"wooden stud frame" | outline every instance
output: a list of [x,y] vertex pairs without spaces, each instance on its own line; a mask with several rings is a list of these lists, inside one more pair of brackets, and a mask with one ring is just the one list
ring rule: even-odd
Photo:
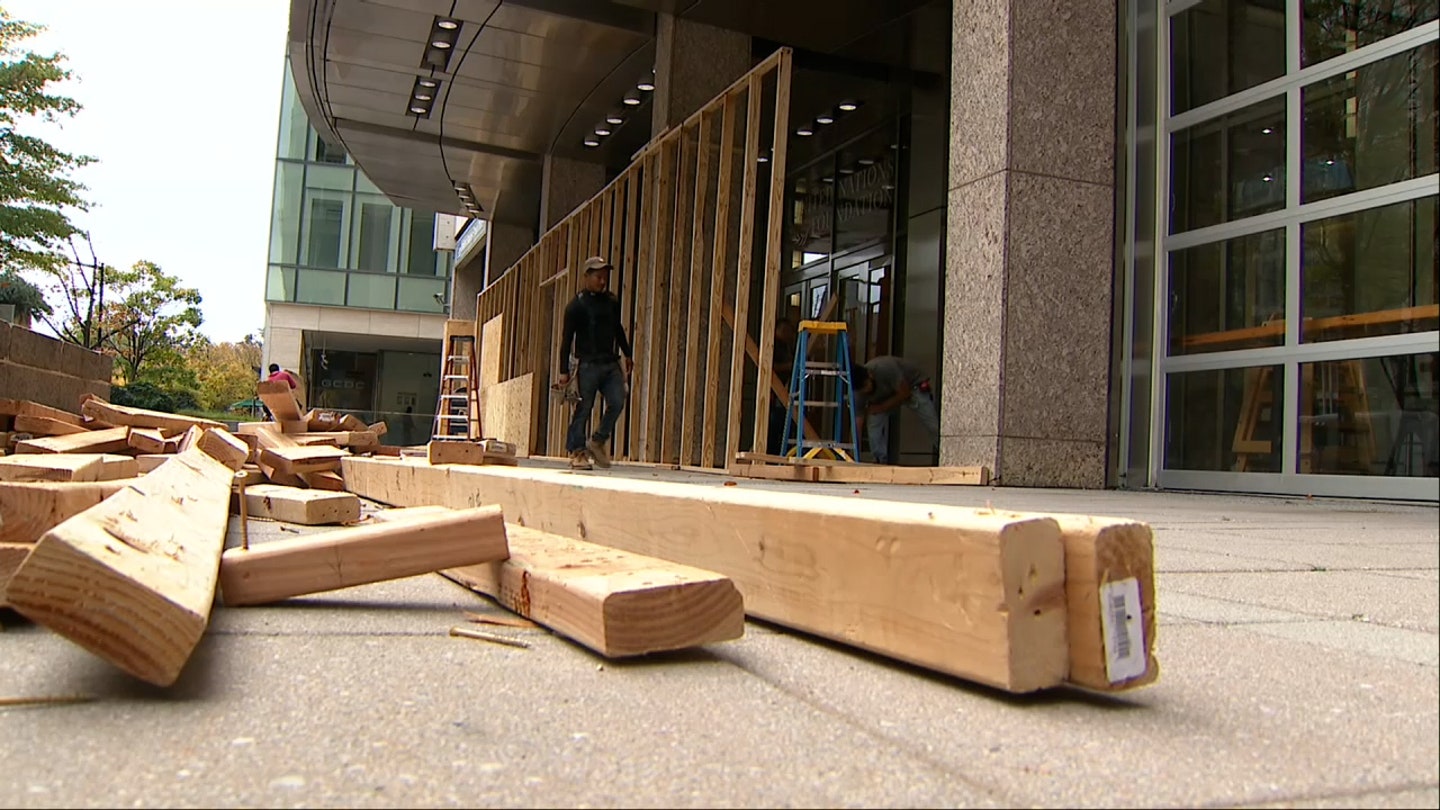
[[[768,398],[785,388],[774,379],[772,357],[780,275],[789,257],[783,243],[786,157],[792,65],[790,48],[781,48],[680,124],[656,137],[617,178],[547,231],[536,245],[482,291],[477,298],[477,344],[486,321],[501,316],[501,382],[532,373],[531,454],[562,457],[572,409],[549,390],[563,369],[558,350],[564,310],[583,282],[579,269],[588,256],[603,255],[615,266],[610,287],[621,299],[622,317],[636,354],[629,398],[612,440],[614,459],[726,470],[749,435],[749,450],[764,452],[769,418]],[[591,418],[593,427],[604,404],[597,402]],[[764,148],[770,149],[768,165],[759,163]],[[763,193],[765,222],[757,220]],[[760,304],[752,314],[751,296]]]

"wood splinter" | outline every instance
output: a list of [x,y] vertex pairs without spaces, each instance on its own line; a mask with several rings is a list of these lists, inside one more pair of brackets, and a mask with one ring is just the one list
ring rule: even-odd
[[520,640],[463,627],[451,627],[449,633],[453,637],[463,637],[527,649],[531,646],[528,643]]

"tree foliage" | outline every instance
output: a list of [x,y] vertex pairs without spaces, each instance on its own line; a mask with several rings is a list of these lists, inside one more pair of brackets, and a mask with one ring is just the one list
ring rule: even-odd
[[201,338],[190,349],[187,356],[189,367],[194,370],[198,378],[198,399],[201,407],[208,411],[216,412],[225,411],[233,404],[254,397],[262,358],[261,344],[252,336],[247,336],[243,341],[214,343]]
[[51,314],[52,310],[46,301],[41,289],[14,271],[6,269],[0,271],[0,304],[12,304],[16,310],[17,320],[27,324],[31,316]]
[[35,121],[53,122],[76,115],[81,106],[72,98],[47,92],[47,85],[70,78],[70,72],[63,67],[64,56],[58,53],[45,56],[19,48],[20,43],[43,30],[40,26],[14,19],[0,7],[0,268],[12,270],[27,268],[52,270],[64,263],[62,251],[65,241],[78,232],[65,211],[69,209],[86,210],[87,204],[80,195],[84,187],[69,177],[70,172],[94,160],[57,149],[42,138],[20,132],[20,126]]
[[111,281],[118,295],[104,307],[104,322],[108,346],[116,357],[120,373],[127,382],[147,381],[170,387],[193,387],[197,382],[195,372],[186,364],[186,351],[198,340],[203,339],[198,330],[203,320],[200,310],[201,296],[198,290],[180,285],[179,279],[165,273],[152,262],[140,260],[129,271],[116,271]]
[[122,324],[106,317],[106,300],[115,300],[116,296],[112,288],[115,270],[98,262],[88,236],[84,239],[90,255],[88,264],[82,260],[74,238],[67,240],[72,259],[53,268],[50,289],[63,303],[59,313],[47,309],[40,319],[61,339],[94,351],[104,351],[109,348],[111,331]]

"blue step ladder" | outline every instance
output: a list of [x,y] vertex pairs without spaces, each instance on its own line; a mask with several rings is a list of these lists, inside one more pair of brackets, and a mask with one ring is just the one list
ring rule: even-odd
[[[854,462],[858,459],[858,446],[853,429],[855,418],[853,383],[847,325],[842,321],[824,321],[804,320],[798,326],[796,352],[789,388],[790,405],[787,409],[782,450],[784,456],[805,459],[814,458],[827,451],[839,460]],[[807,439],[803,430],[805,409],[814,407],[837,408],[837,417],[834,421],[833,440]],[[808,361],[810,334],[835,336],[838,356],[834,362]],[[811,377],[835,377],[836,401],[807,400],[807,385]],[[850,441],[841,440],[845,425],[851,425]]]

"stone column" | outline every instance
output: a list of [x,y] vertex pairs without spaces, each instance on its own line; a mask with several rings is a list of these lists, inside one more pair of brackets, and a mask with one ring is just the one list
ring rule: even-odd
[[941,464],[990,466],[1002,485],[1102,488],[1105,477],[1113,263],[1116,52],[1116,0],[954,0],[952,55],[942,433]]
[[678,18],[671,14],[661,13],[657,18],[655,77],[651,114],[652,137],[681,122],[747,72],[752,67],[751,40],[749,34],[719,28]]
[[[522,226],[491,221],[486,238],[484,265],[484,278],[487,285],[497,279],[536,243],[536,235],[532,229]],[[474,300],[471,304],[473,317]]]
[[476,297],[483,288],[485,279],[488,250],[482,247],[466,258],[465,262],[454,267],[451,290],[451,309],[450,318],[468,320],[476,318]]
[[543,162],[540,216],[540,230],[544,232],[563,219],[579,206],[603,188],[605,184],[605,167],[600,164],[547,155]]

